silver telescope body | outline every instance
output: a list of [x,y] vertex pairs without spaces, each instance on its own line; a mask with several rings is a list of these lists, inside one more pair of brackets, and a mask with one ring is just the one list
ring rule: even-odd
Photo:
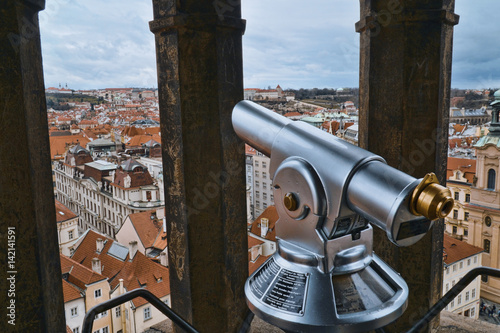
[[406,309],[409,290],[405,282],[396,272],[373,253],[373,230],[369,222],[385,230],[389,239],[398,246],[408,246],[420,240],[432,225],[432,220],[447,215],[453,206],[450,191],[438,184],[435,175],[429,174],[419,180],[387,165],[384,159],[303,122],[293,122],[251,101],[242,101],[235,106],[232,115],[233,127],[238,136],[251,146],[270,157],[270,170],[276,208],[279,218],[275,225],[278,244],[277,251],[249,277],[245,285],[245,292],[249,308],[261,318],[288,331],[305,332],[363,332],[383,327],[398,318]]
[[[315,170],[323,188],[326,201],[325,219],[322,223],[321,229],[327,238],[333,238],[336,232],[340,234],[338,222],[344,217],[356,213],[386,231],[389,239],[398,246],[408,246],[419,240],[431,226],[432,222],[421,214],[416,215],[411,209],[411,199],[413,192],[422,181],[415,178],[387,165],[383,158],[342,140],[326,132],[300,121],[292,121],[250,101],[242,101],[234,107],[232,118],[234,129],[238,136],[250,145],[264,154],[271,157],[270,174],[274,175],[281,163],[290,157],[297,156],[305,160]],[[454,204],[451,198],[444,199],[440,196],[441,202],[435,213],[439,213],[438,217],[430,216],[430,220],[440,217],[444,217]]]

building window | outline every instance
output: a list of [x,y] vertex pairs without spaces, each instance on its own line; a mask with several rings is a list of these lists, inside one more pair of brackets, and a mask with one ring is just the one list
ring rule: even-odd
[[457,234],[457,226],[453,226],[452,228],[452,232],[454,235]]
[[263,208],[266,209],[267,207],[267,203],[263,203]]
[[466,302],[469,301],[470,292],[468,290],[465,294],[465,300]]
[[262,163],[262,167],[265,168],[267,167],[267,164],[264,160]]
[[268,173],[264,172],[263,171],[262,176],[265,180],[267,178],[267,174]]
[[259,187],[260,184],[259,181],[255,181],[255,187]]
[[473,260],[474,258],[474,264],[478,263],[477,262],[477,256],[474,256]]
[[472,299],[475,299],[476,295],[476,289],[474,289],[476,288],[472,289],[471,295]]
[[454,209],[456,210],[453,210],[453,219],[458,219],[458,210]]
[[120,317],[121,315],[121,309],[120,307],[116,307],[115,310],[115,317]]
[[262,185],[263,189],[267,189],[267,183],[265,182],[264,181]]
[[255,171],[255,177],[260,177],[260,175],[259,171]]
[[450,304],[450,308],[453,308],[454,306],[454,300],[452,300]]
[[486,226],[489,227],[491,226],[491,217],[487,216],[486,216],[484,220]]
[[102,296],[102,292],[101,289],[98,289],[94,291],[94,294],[95,298],[98,298]]
[[150,307],[146,307],[144,310],[143,315],[144,313],[144,321],[150,319],[151,319],[151,312]]
[[446,274],[449,274],[449,270],[450,271],[448,266],[447,268],[446,266]]
[[74,235],[73,237],[73,230],[69,231],[68,232],[68,237],[70,240],[73,239]]
[[77,307],[73,307],[75,308],[71,308],[71,317],[79,316],[78,315],[78,311]]
[[464,220],[467,221],[468,221],[469,216],[469,212],[464,212]]
[[73,328],[72,331],[74,333],[80,333],[79,327],[75,327],[77,328]]
[[102,333],[109,333],[109,330],[107,325],[106,327],[102,328]]
[[468,229],[464,229],[463,233],[464,237],[468,237]]
[[257,191],[255,193],[256,198],[260,198],[260,193],[261,192]]
[[457,305],[460,305],[461,303],[461,295],[459,295],[457,299]]
[[470,194],[467,193],[465,196],[465,202],[470,202]]
[[454,200],[459,200],[459,192],[454,192]]
[[470,266],[471,262],[471,261],[470,257],[467,261],[467,266]]
[[453,267],[453,272],[456,272],[457,268],[456,266],[458,265],[455,264],[451,267]]
[[255,167],[259,167],[259,161],[255,161]]
[[488,239],[484,239],[484,241],[483,245],[485,253],[490,253],[490,241]]
[[475,307],[472,307],[470,310],[470,317],[475,317]]
[[487,189],[494,190],[495,188],[496,174],[495,170],[491,169],[488,172]]
[[460,262],[459,265],[459,269],[462,269],[463,267],[463,262]]
[[446,283],[446,292],[450,291],[449,290],[449,283]]
[[265,191],[263,194],[263,199],[266,200],[267,200],[267,194]]
[[488,276],[486,275],[482,275],[481,280],[483,281],[481,282],[487,283],[488,281]]

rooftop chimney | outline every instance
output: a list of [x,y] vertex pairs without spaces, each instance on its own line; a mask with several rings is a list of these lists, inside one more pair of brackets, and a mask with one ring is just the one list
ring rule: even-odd
[[104,247],[104,243],[103,239],[99,238],[97,238],[96,243],[96,250],[99,254],[103,249]]
[[261,237],[264,238],[266,237],[268,231],[269,225],[269,220],[266,218],[262,218],[261,221]]
[[97,273],[100,274],[102,274],[101,268],[101,264],[100,259],[96,258],[93,258],[92,261],[92,270]]
[[161,265],[166,266],[164,267],[168,267],[168,258],[166,253],[165,252],[161,252],[160,257],[160,261]]
[[130,242],[129,243],[129,255],[131,261],[135,256],[138,248],[137,243],[137,241],[132,241]]

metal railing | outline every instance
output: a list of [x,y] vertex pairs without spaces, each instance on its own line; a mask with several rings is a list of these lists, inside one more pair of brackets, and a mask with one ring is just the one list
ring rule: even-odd
[[476,278],[480,275],[492,276],[495,277],[500,278],[500,269],[496,269],[487,267],[479,267],[471,270],[461,279],[429,310],[425,316],[421,319],[409,330],[405,333],[415,333],[419,332],[439,313],[461,292]]
[[187,333],[200,333],[185,320],[176,313],[168,306],[153,294],[145,289],[136,289],[125,293],[115,298],[113,298],[105,302],[99,304],[93,307],[86,313],[82,329],[83,333],[92,333],[92,327],[96,315],[100,313],[111,309],[135,298],[141,297],[148,301],[152,305],[170,319]]

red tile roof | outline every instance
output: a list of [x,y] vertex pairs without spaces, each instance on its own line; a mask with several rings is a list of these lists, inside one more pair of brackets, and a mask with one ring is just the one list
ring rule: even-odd
[[68,281],[84,291],[86,289],[86,285],[107,279],[102,275],[95,272],[89,267],[82,265],[75,260],[71,258],[65,256],[61,254],[60,256],[61,264],[61,270],[63,274],[68,273]]
[[252,147],[247,144],[245,144],[245,151],[246,155],[255,155],[256,153],[256,149]]
[[[149,211],[132,214],[128,216],[140,239],[140,240],[145,248],[155,247],[159,249],[164,250],[167,245],[166,233],[163,232],[163,220],[156,218],[156,210]],[[151,219],[152,215],[155,218]]]
[[57,155],[58,156],[62,156],[66,151],[68,147],[79,143],[82,147],[86,147],[87,143],[91,141],[81,134],[77,135],[59,136],[49,136],[50,144],[50,149],[51,159],[55,159]]
[[78,216],[74,213],[67,207],[57,200],[55,200],[56,216],[56,221],[58,222],[62,222],[76,217]]
[[257,239],[256,238],[249,235],[248,238],[248,247],[249,249],[255,246],[256,246],[260,245],[264,243],[264,241]]
[[448,157],[447,164],[447,179],[453,176],[453,171],[458,170],[462,172],[468,183],[472,183],[476,172],[476,164],[477,160],[473,159],[466,159],[462,158]]
[[283,115],[285,117],[293,117],[302,116],[302,114],[298,112],[288,112]]
[[265,238],[269,240],[276,241],[276,237],[275,224],[278,219],[278,215],[276,209],[274,205],[267,208],[252,224],[250,232],[257,236],[261,235],[260,223],[262,218],[267,218],[269,221],[268,231]]
[[153,185],[154,183],[153,179],[150,174],[147,168],[141,165],[141,168],[137,168],[131,171],[124,170],[123,165],[116,169],[115,174],[112,185],[122,187],[120,188],[125,188],[125,178],[130,177],[130,188],[136,188],[142,186],[149,185]]
[[141,146],[151,140],[153,140],[160,143],[161,141],[161,136],[154,134],[155,135],[145,134],[143,135],[137,135],[133,137],[130,140],[127,144],[128,147],[132,147]]
[[64,299],[64,303],[80,298],[84,298],[83,297],[79,289],[65,280],[63,279],[62,278],[63,293]]
[[450,236],[445,234],[444,236],[443,251],[443,260],[446,265],[450,265],[454,263],[477,254],[483,252],[483,249],[469,244],[463,241],[458,240]]
[[[108,254],[109,249],[115,241],[93,231],[89,231],[75,251],[72,258],[88,268],[92,267],[92,259],[97,258],[101,261],[102,269],[102,275],[107,276],[112,290],[119,284],[119,279],[123,279],[125,288],[129,291],[138,288],[143,287],[151,292],[156,296],[160,298],[170,294],[169,275],[169,269],[149,259],[141,253],[137,251],[131,262],[128,253],[124,261]],[[104,239],[105,243],[103,250],[99,253],[96,250],[96,242],[97,238]],[[136,298],[133,302],[136,307],[148,303],[141,298]],[[145,284],[141,286],[140,281]]]

